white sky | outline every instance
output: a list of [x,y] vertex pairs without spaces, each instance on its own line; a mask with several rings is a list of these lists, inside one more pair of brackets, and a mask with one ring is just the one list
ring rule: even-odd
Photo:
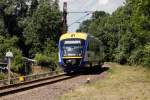
[[[73,12],[71,11],[75,12],[90,11],[104,11],[110,13],[111,13],[116,10],[119,6],[123,5],[123,1],[124,2],[126,1],[124,0],[60,0],[59,3],[61,11],[63,7],[63,2],[67,1],[66,2],[68,3],[68,11]],[[78,14],[74,13],[76,14],[70,13],[72,14],[68,14],[68,25],[70,25],[72,26],[69,26],[68,31],[71,32],[75,32],[78,27],[79,27],[79,23],[74,23],[77,20],[81,17],[87,15],[85,14]],[[91,14],[90,15],[84,18],[82,18],[84,19],[79,21],[82,22],[82,21],[87,19],[90,18]],[[73,22],[74,24],[72,24]]]

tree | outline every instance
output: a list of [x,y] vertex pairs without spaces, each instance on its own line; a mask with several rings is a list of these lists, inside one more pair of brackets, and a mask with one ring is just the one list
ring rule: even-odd
[[0,52],[0,57],[4,56],[6,51],[10,50],[13,51],[13,52],[15,56],[13,65],[13,70],[18,72],[24,66],[22,58],[23,56],[32,58],[36,57],[34,56],[39,53],[48,57],[53,56],[56,62],[55,56],[53,55],[56,55],[57,48],[56,44],[58,41],[59,36],[61,32],[60,27],[61,29],[61,12],[59,11],[58,0],[0,0],[0,47],[1,45]]
[[[26,21],[26,26],[24,30],[25,34],[26,44],[29,49],[29,53],[30,57],[34,57],[34,55],[38,52],[42,53],[46,45],[44,44],[50,40],[56,41],[54,42],[57,43],[59,37],[60,29],[61,18],[61,14],[58,8],[57,10],[56,7],[52,5],[54,4],[49,5],[49,2],[43,2],[39,4],[38,8],[33,14],[31,18]],[[54,1],[53,3],[55,3]]]
[[[123,64],[127,63],[132,64],[140,64],[149,65],[149,61],[150,57],[147,52],[149,52],[150,34],[150,7],[150,1],[148,0],[126,0],[126,2],[124,6],[120,7],[114,12],[110,15],[109,15],[104,12],[95,12],[89,22],[89,19],[83,22],[78,30],[90,33],[97,37],[102,41],[105,48],[105,52],[106,56],[105,57],[105,61],[115,61]],[[88,24],[86,23],[84,22],[88,22]]]

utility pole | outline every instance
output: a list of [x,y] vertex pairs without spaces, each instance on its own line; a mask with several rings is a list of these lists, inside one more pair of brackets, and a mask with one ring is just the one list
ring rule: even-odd
[[67,2],[64,2],[63,5],[63,25],[62,34],[66,33],[68,29],[67,22]]

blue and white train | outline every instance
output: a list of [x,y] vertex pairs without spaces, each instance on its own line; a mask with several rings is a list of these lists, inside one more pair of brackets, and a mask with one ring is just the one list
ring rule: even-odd
[[90,67],[95,64],[102,65],[104,61],[104,54],[102,42],[93,36],[89,34],[85,33],[65,33],[60,37],[59,44],[59,63],[62,67],[63,69],[66,73],[70,73],[71,71],[75,71],[79,70],[84,67],[86,66],[90,66]]

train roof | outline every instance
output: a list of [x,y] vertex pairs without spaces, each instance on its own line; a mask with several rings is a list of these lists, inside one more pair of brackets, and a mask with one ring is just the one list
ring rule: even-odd
[[[76,32],[72,33],[67,33],[63,34],[60,38],[60,42],[62,40],[76,38],[85,40],[91,38],[91,39],[96,40],[96,41],[101,42],[99,39],[92,35],[88,33]],[[89,37],[89,38],[88,38],[88,37]]]
[[61,40],[72,38],[77,38],[81,39],[86,40],[88,35],[87,33],[83,33],[76,32],[72,33],[66,33],[61,36],[60,39]]

